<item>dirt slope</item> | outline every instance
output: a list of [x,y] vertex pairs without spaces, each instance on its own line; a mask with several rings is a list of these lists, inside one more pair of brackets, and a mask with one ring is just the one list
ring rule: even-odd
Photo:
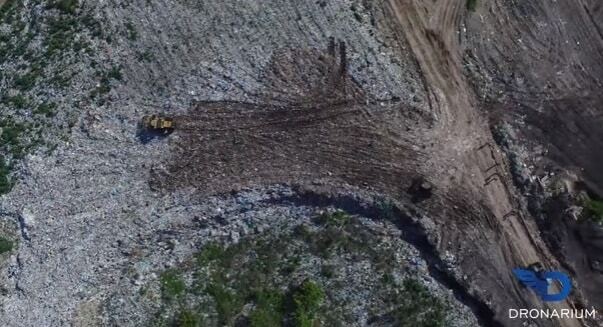
[[[554,212],[567,210],[571,204],[560,205],[562,199],[543,200],[537,195],[543,188],[530,181],[542,180],[546,175],[571,176],[570,180],[596,197],[601,197],[603,178],[600,167],[603,153],[603,109],[600,89],[603,84],[603,70],[600,63],[603,58],[603,37],[601,33],[601,3],[596,1],[558,1],[550,4],[501,1],[492,1],[479,7],[476,13],[468,16],[465,22],[468,33],[462,35],[465,64],[483,106],[491,115],[493,124],[505,124],[515,131],[515,137],[508,135],[506,139],[521,146],[530,154],[525,162],[527,169],[514,169],[523,172],[518,180],[524,191],[531,193],[529,203],[536,213],[546,212],[547,216],[540,215],[538,220],[549,244],[563,257],[564,265],[576,272],[575,280],[586,288],[590,305],[601,306],[601,298],[596,290],[603,287],[603,277],[596,263],[600,261],[599,226],[577,223],[573,217]],[[589,232],[569,233],[555,225],[566,226],[569,230]],[[514,162],[515,168],[523,164]],[[534,177],[526,179],[527,174]]]
[[[464,9],[463,1],[443,3],[428,7],[409,1],[390,1],[391,6],[422,68],[429,86],[437,90],[442,90],[443,96],[436,97],[436,106],[445,113],[441,115],[445,131],[451,134],[453,139],[478,141],[460,155],[459,161],[467,167],[462,170],[475,172],[473,182],[476,197],[480,190],[485,191],[485,199],[496,220],[494,229],[500,234],[503,256],[507,267],[526,265],[538,261],[545,262],[553,268],[558,265],[539,238],[536,226],[526,221],[529,217],[516,211],[517,206],[514,189],[506,173],[508,169],[501,157],[496,155],[500,150],[495,146],[487,125],[479,117],[478,110],[469,85],[464,77],[460,63],[461,54],[456,34]],[[498,162],[501,173],[496,182],[488,183],[487,168]],[[560,325],[574,326],[579,325],[576,321],[559,321]],[[498,313],[502,318],[507,314],[503,305]],[[559,306],[567,308],[575,307],[569,302]],[[492,152],[492,158],[486,158],[488,152]],[[445,149],[453,146],[444,143]],[[531,305],[539,305],[536,299]],[[487,186],[481,186],[484,180]],[[480,152],[479,148],[488,149]],[[470,166],[478,164],[474,169]],[[438,159],[442,156],[435,154]]]

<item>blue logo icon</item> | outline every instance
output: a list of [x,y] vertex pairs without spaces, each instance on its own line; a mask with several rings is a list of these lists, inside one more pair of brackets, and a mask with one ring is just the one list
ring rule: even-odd
[[[527,287],[532,288],[537,295],[545,302],[553,302],[562,301],[568,297],[572,287],[570,279],[566,274],[556,271],[544,272],[546,271],[538,272],[533,270],[517,268],[512,271],[519,281]],[[557,293],[551,294],[549,292],[549,286],[552,285],[555,280],[559,282],[561,290]]]

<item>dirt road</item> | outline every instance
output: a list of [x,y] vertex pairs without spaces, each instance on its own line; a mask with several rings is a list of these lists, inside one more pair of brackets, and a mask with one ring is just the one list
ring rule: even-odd
[[[538,235],[538,228],[528,222],[529,218],[516,211],[513,187],[508,175],[508,169],[495,144],[484,120],[477,111],[471,88],[463,76],[460,57],[457,33],[464,9],[464,1],[437,2],[433,6],[424,2],[403,0],[390,0],[389,4],[424,73],[428,86],[432,91],[434,109],[439,115],[437,127],[439,138],[447,141],[430,157],[440,159],[444,156],[456,157],[456,161],[464,166],[461,170],[472,174],[461,176],[466,185],[471,185],[472,193],[476,196],[482,195],[485,202],[496,218],[496,228],[501,234],[500,243],[508,271],[500,274],[509,273],[514,266],[525,266],[536,261],[545,262],[548,267],[558,267],[558,263],[554,260]],[[561,326],[580,326],[579,321],[566,319],[556,322]],[[570,300],[551,307],[564,308],[573,308],[574,304]],[[497,164],[495,181],[487,183],[493,171],[487,168]],[[541,304],[533,299],[527,300],[537,307]],[[502,317],[507,314],[503,307],[498,313]],[[523,293],[517,296],[527,296]],[[453,148],[456,152],[450,153]]]

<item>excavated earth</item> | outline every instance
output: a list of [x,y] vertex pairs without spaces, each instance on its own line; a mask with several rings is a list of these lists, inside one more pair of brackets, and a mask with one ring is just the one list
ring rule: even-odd
[[[110,38],[91,39],[95,53],[86,57],[75,56],[81,79],[67,90],[63,98],[81,97],[83,88],[95,80],[90,61],[120,66],[122,74],[102,101],[84,101],[67,107],[77,120],[53,153],[34,151],[21,161],[13,190],[0,198],[2,220],[17,225],[18,248],[5,259],[0,319],[2,326],[133,326],[144,324],[146,313],[130,299],[163,270],[187,261],[203,243],[218,239],[236,243],[240,235],[254,235],[259,230],[283,230],[323,207],[342,209],[378,224],[383,220],[375,204],[387,200],[393,207],[387,228],[397,228],[413,255],[427,266],[423,272],[438,293],[453,295],[459,326],[596,326],[602,322],[570,319],[535,320],[508,319],[509,308],[599,308],[602,303],[603,276],[594,263],[601,261],[601,227],[580,224],[565,213],[569,206],[548,195],[545,182],[558,175],[594,196],[603,197],[603,113],[600,91],[603,74],[603,10],[597,0],[516,1],[478,1],[476,11],[468,11],[465,1],[382,0],[378,1],[195,1],[137,0],[122,4],[116,1],[82,2],[74,14],[90,13]],[[511,269],[536,262],[570,272],[575,285],[571,297],[559,303],[545,303],[516,282]],[[141,116],[156,112],[174,117],[176,130],[168,136],[149,135],[138,127]],[[418,202],[409,191],[418,178],[434,186],[432,197]]]

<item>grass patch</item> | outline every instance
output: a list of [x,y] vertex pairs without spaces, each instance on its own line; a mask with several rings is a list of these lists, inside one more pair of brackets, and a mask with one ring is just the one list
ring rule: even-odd
[[109,71],[105,72],[97,71],[97,76],[100,76],[99,85],[91,93],[92,98],[98,97],[106,94],[111,91],[111,80],[115,80],[120,81],[122,80],[123,76],[121,72],[121,67],[117,66],[113,66]]
[[36,70],[33,70],[21,76],[16,78],[14,82],[14,86],[18,89],[22,91],[27,91],[32,89],[35,84],[36,81],[40,75],[40,71]]
[[466,6],[467,10],[472,11],[470,12],[475,12],[475,11],[477,7],[477,0],[467,0],[466,2]]
[[397,297],[398,305],[393,314],[399,326],[428,327],[444,327],[448,325],[446,317],[446,313],[448,309],[447,305],[438,298],[432,295],[427,288],[415,279],[406,279],[403,283],[403,287],[402,291]]
[[215,302],[215,306],[218,316],[219,325],[231,325],[234,321],[235,316],[240,312],[244,304],[244,302],[240,292],[228,289],[226,286],[220,283],[211,283],[206,290],[207,294],[211,295]]
[[8,193],[12,188],[12,183],[10,179],[10,170],[6,163],[4,159],[0,155],[0,195]]
[[293,296],[293,301],[295,308],[294,312],[295,324],[296,327],[313,327],[316,314],[321,304],[324,302],[325,294],[324,290],[313,281],[305,280]]
[[328,226],[342,227],[346,225],[350,222],[350,216],[345,212],[340,210],[330,213],[323,213],[317,218],[317,222],[323,225]]
[[56,0],[49,3],[49,8],[52,8],[57,9],[67,14],[71,14],[71,15],[75,14],[78,7],[78,0]]
[[25,108],[28,104],[29,102],[26,97],[20,94],[17,94],[19,95],[8,97],[6,100],[6,102],[13,106],[17,109],[21,109]]
[[216,243],[210,243],[204,247],[202,251],[201,251],[196,255],[197,261],[198,266],[204,266],[208,264],[213,261],[219,260],[224,257],[225,251],[223,247]]
[[3,254],[12,251],[14,245],[12,241],[4,237],[0,236],[0,254]]
[[21,4],[23,0],[6,0],[3,5],[0,5],[0,19],[2,19],[13,12],[17,6]]
[[135,27],[132,22],[127,22],[125,25],[127,34],[127,38],[132,41],[136,41],[138,38],[138,33]]
[[188,309],[184,309],[179,312],[176,322],[173,326],[184,327],[199,327],[204,326],[202,317],[194,311]]
[[[24,157],[28,150],[39,144],[39,142],[41,135],[32,133],[33,129],[29,124],[21,124],[9,119],[6,120],[0,121],[0,127],[2,131],[0,138],[0,150],[1,150],[12,155],[12,159],[19,159]],[[29,134],[29,138],[23,137]]]
[[53,102],[45,102],[41,104],[35,109],[34,114],[41,115],[42,115],[49,118],[54,116],[55,114],[55,109],[57,108],[57,104]]
[[589,199],[589,200],[585,201],[584,206],[585,209],[589,219],[596,223],[601,224],[603,225],[603,201]]
[[184,281],[180,275],[176,270],[169,270],[160,275],[161,288],[162,294],[164,298],[171,301],[177,298],[183,294],[186,289],[186,285]]
[[154,60],[155,58],[154,54],[149,50],[145,50],[144,52],[137,52],[136,55],[138,61],[141,62],[150,62]]
[[250,327],[276,326],[280,326],[282,323],[284,315],[284,302],[285,298],[282,293],[274,290],[269,290],[265,291],[260,291],[256,293],[255,300],[256,306],[250,314]]
[[121,81],[123,77],[121,71],[121,67],[118,66],[114,66],[107,74],[107,78],[116,80]]
[[[42,135],[53,137],[59,136],[61,128],[51,127],[47,118],[54,117],[57,113],[57,107],[52,98],[66,96],[62,89],[70,85],[72,77],[81,73],[71,63],[73,56],[67,56],[65,52],[91,52],[91,37],[97,37],[102,34],[101,23],[90,14],[80,13],[81,0],[35,0],[31,1],[15,0],[0,0],[0,22],[3,26],[0,36],[0,64],[11,61],[16,64],[6,66],[4,85],[7,90],[13,89],[16,93],[3,92],[0,96],[1,105],[5,111],[0,116],[0,157],[2,162],[0,166],[0,193],[7,193],[12,186],[9,176],[19,165],[19,160],[43,143]],[[31,92],[36,93],[36,97],[50,97],[46,103],[35,101]],[[115,78],[120,77],[120,72],[116,70],[109,73]],[[74,104],[84,99],[70,99]],[[109,88],[104,82],[102,92]],[[33,92],[43,86],[45,90]],[[88,58],[76,57],[89,62]],[[41,42],[41,52],[37,43]],[[94,85],[86,91],[92,91]]]
[[11,120],[0,121],[0,127],[2,131],[0,138],[1,143],[0,146],[9,147],[14,147],[20,144],[20,138],[28,129],[26,125],[17,123]]
[[48,36],[46,42],[47,52],[46,50],[47,56],[52,56],[67,50],[70,49],[75,39],[75,35],[78,29],[78,21],[75,17],[60,17],[52,19],[48,23],[48,29],[49,27]]

